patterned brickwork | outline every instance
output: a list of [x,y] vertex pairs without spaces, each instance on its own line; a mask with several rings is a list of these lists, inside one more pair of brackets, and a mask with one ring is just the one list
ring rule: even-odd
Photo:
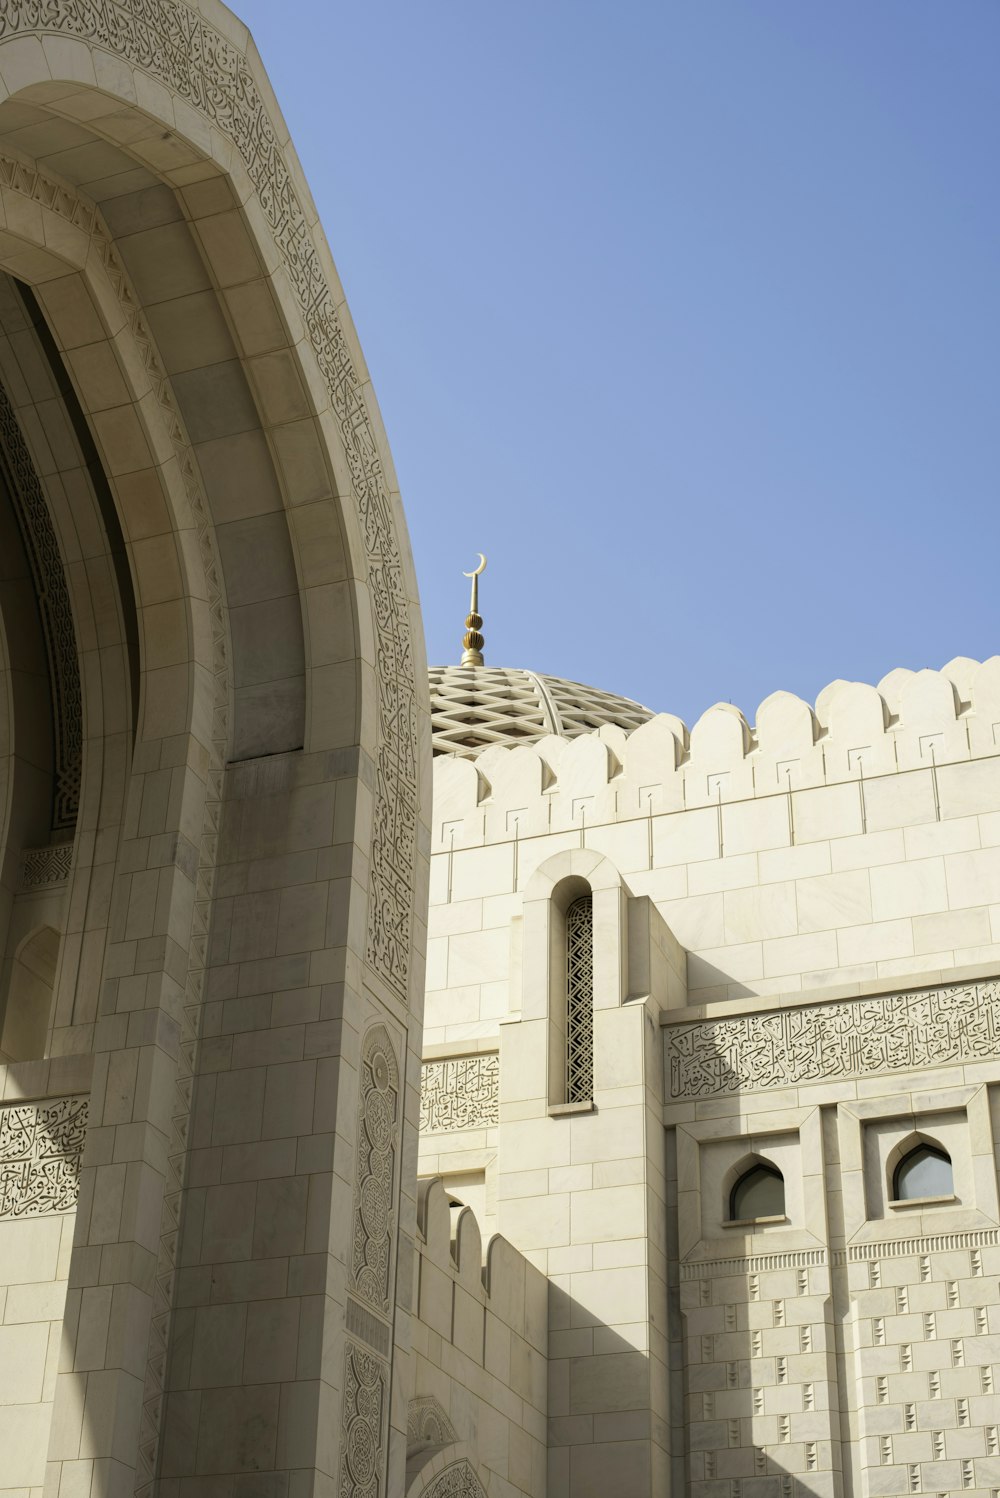
[[785,1492],[825,1498],[836,1498],[840,1450],[836,1434],[837,1396],[829,1268],[812,1262],[816,1255],[791,1253],[766,1256],[773,1267],[744,1271],[745,1260],[719,1261],[680,1286],[684,1319],[685,1397],[689,1444],[690,1498],[747,1497],[782,1498]]

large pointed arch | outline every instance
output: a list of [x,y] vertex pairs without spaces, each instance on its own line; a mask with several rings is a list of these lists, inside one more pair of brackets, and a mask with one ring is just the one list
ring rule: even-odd
[[[78,1462],[135,1462],[127,1477],[144,1494],[159,1475],[196,1476],[207,1441],[244,1440],[269,1425],[257,1392],[240,1384],[224,1418],[214,1386],[202,1395],[198,1427],[164,1399],[179,1259],[210,1272],[219,1249],[194,1226],[199,1192],[227,1189],[191,1176],[200,1138],[192,1107],[210,1092],[224,1148],[242,1150],[250,1041],[228,1038],[257,1029],[268,1100],[256,1125],[273,1159],[245,1159],[263,1225],[283,1190],[286,1223],[299,1209],[300,1175],[333,1170],[323,1138],[354,1147],[359,1036],[375,1015],[416,1048],[421,852],[428,768],[418,750],[426,682],[414,583],[390,455],[341,291],[275,102],[245,28],[216,0],[0,2],[0,272],[27,286],[42,315],[35,342],[51,341],[48,371],[69,381],[124,540],[124,575],[90,483],[68,491],[55,465],[47,498],[78,630],[84,725],[82,777],[49,1048],[92,1057],[94,1129],[126,1153],[86,1155],[77,1254],[117,1255],[110,1280],[130,1302],[130,1343],[108,1342],[107,1421],[88,1436],[86,1459],[66,1439],[87,1373],[68,1359],[49,1457],[70,1485]],[[328,1474],[326,1431],[342,1429],[343,1362],[326,1342],[296,1372],[305,1399],[322,1390],[311,1459]],[[351,1252],[333,1185],[325,1194],[328,1292],[342,1303]],[[322,989],[310,1050],[275,1057],[278,1002],[302,1015]],[[37,464],[52,435],[38,411],[66,424],[66,391],[50,403],[27,398],[17,407]],[[108,1079],[124,1049],[136,1053],[128,1105]],[[126,582],[135,595],[137,690],[130,689]],[[283,1469],[278,1441],[251,1454],[254,1468]],[[220,1028],[224,1005],[245,1005],[247,1030]],[[250,1231],[250,1254],[267,1256],[265,1226]],[[301,1086],[269,1075],[278,1064],[299,1069]],[[13,397],[17,371],[0,359],[0,381]]]

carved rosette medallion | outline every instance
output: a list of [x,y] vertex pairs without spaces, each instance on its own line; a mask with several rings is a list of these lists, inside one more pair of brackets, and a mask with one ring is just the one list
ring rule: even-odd
[[74,1210],[78,1201],[80,1162],[87,1128],[88,1102],[87,1097],[67,1097],[59,1099],[0,1108],[0,1219],[35,1217]]
[[675,1099],[707,1097],[894,1071],[927,1068],[964,1060],[994,1059],[1000,1049],[1000,979],[929,988],[873,997],[791,1007],[784,1010],[677,1026],[668,1032],[667,1047],[670,1094]]
[[362,1045],[357,1162],[351,1273],[353,1289],[358,1296],[384,1316],[391,1311],[391,1270],[394,1218],[393,1200],[400,1105],[398,1063],[387,1031],[381,1023],[369,1030]]
[[420,1128],[422,1132],[446,1132],[497,1125],[499,1121],[499,1056],[493,1053],[423,1063],[422,1071]]
[[303,317],[343,440],[365,550],[377,645],[378,728],[366,959],[379,978],[405,1003],[409,974],[417,819],[417,704],[409,609],[392,499],[364,395],[304,211],[277,137],[245,56],[194,9],[180,0],[0,0],[0,40],[25,30],[69,34],[116,54],[153,76],[211,122],[236,146],[257,194]]

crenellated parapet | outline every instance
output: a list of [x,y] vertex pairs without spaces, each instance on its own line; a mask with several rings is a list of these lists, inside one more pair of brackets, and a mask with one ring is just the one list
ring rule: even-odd
[[[454,1204],[440,1175],[418,1181],[416,1258],[413,1307],[419,1320],[440,1335],[456,1343],[466,1355],[483,1364],[484,1336],[489,1343],[498,1327],[523,1344],[520,1366],[527,1370],[536,1357],[545,1363],[547,1343],[547,1283],[543,1275],[503,1237],[495,1234],[485,1245],[474,1213],[469,1207]],[[539,1393],[538,1371],[515,1391],[531,1403]]]
[[416,1251],[414,1257],[412,1344],[415,1357],[413,1410],[431,1406],[436,1414],[431,1435],[415,1422],[409,1436],[410,1474],[426,1474],[428,1461],[437,1453],[449,1458],[461,1447],[464,1460],[481,1475],[484,1488],[499,1480],[503,1492],[537,1498],[544,1492],[547,1395],[548,1284],[542,1273],[505,1239],[495,1235],[485,1247],[472,1209],[454,1204],[440,1175],[418,1182]]
[[895,669],[876,686],[839,680],[821,690],[814,707],[790,693],[775,692],[759,706],[753,726],[734,706],[720,702],[706,711],[691,730],[676,716],[661,713],[630,733],[612,724],[570,740],[552,735],[525,747],[491,746],[472,759],[441,756],[434,763],[434,849],[438,851],[586,827],[635,817],[700,808],[991,758],[1000,754],[1000,655],[981,663],[959,656],[939,671]]

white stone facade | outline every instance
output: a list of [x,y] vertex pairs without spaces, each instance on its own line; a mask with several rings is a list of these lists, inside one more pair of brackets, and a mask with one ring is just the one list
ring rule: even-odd
[[[430,1095],[421,1142],[421,1169],[440,1173],[455,1198],[472,1202],[549,1280],[549,1497],[683,1493],[698,1498],[825,1498],[919,1492],[992,1498],[1000,1486],[1000,1223],[996,1169],[1000,1030],[1000,661],[954,661],[941,672],[894,672],[876,688],[837,682],[811,707],[782,693],[767,700],[752,727],[731,706],[712,708],[691,731],[663,714],[628,734],[619,729],[436,760],[425,1050]],[[589,1105],[564,1104],[565,910],[586,889],[593,909],[593,1096]],[[935,1200],[894,1200],[895,1165],[924,1143],[950,1155],[954,1189]],[[731,1189],[756,1162],[781,1170],[785,1203],[778,1217],[732,1220]],[[475,1077],[473,1113],[432,1101],[443,1070]],[[483,1064],[497,1056],[497,1111],[483,1110]]]
[[827,688],[814,708],[778,693],[749,724],[732,707],[715,707],[693,728],[606,693],[522,671],[426,668],[406,531],[378,409],[314,208],[251,37],[219,0],[0,0],[0,1496],[19,1498],[840,1498],[917,1492],[995,1498],[1000,1491],[1000,1218],[996,1175],[1000,1022],[1000,658]]
[[277,104],[246,28],[218,0],[0,0],[0,1492],[15,1498],[282,1498],[401,1491],[405,1487],[412,1349],[407,1309],[413,1233],[429,786],[424,724],[428,697],[415,584],[389,450],[342,291]]

